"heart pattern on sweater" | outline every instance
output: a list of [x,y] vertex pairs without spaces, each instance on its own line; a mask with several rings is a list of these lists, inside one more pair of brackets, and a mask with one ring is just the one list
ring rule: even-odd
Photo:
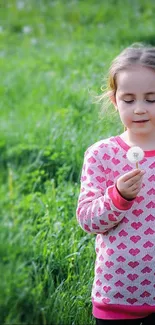
[[154,306],[155,296],[153,294],[155,287],[154,281],[155,271],[155,188],[154,184],[155,180],[155,160],[153,156],[145,156],[143,160],[139,162],[141,168],[146,170],[143,180],[142,188],[133,202],[127,202],[120,197],[115,187],[116,182],[119,177],[135,168],[135,166],[127,160],[126,151],[115,138],[108,138],[89,148],[86,153],[81,178],[81,187],[77,214],[79,222],[84,230],[89,233],[97,234],[96,247],[95,251],[97,255],[95,266],[95,281],[93,285],[92,300],[104,304],[125,304],[129,306],[144,305],[149,305],[149,301]]

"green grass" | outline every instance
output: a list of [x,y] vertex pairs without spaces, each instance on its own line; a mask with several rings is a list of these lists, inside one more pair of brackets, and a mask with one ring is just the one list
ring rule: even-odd
[[117,116],[107,112],[100,118],[100,106],[93,103],[95,94],[99,94],[101,85],[106,77],[110,62],[119,51],[133,42],[141,41],[155,45],[154,21],[155,5],[154,1],[137,0],[133,1],[95,1],[60,1],[40,0],[2,1],[0,6],[0,66],[1,72],[0,93],[1,97],[0,106],[1,113],[0,126],[0,199],[1,217],[0,228],[1,232],[0,253],[1,260],[0,303],[0,323],[7,325],[19,324],[30,325],[76,325],[95,324],[91,314],[91,290],[93,278],[95,254],[94,247],[95,237],[83,232],[77,223],[75,213],[80,183],[80,174],[84,152],[89,145],[100,139],[120,132],[122,127]]

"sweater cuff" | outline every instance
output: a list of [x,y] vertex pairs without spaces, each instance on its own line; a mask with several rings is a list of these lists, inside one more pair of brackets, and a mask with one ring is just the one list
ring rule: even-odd
[[135,199],[129,201],[122,197],[117,189],[116,185],[109,187],[108,190],[108,194],[112,201],[115,207],[120,210],[127,210],[131,208],[133,204]]

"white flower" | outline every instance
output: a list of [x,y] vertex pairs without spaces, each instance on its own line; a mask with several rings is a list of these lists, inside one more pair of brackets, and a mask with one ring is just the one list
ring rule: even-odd
[[38,44],[37,43],[37,39],[36,38],[32,38],[31,40],[31,44],[34,45]]
[[22,10],[24,7],[25,6],[24,1],[18,1],[17,4],[17,9]]
[[28,34],[32,32],[32,28],[29,26],[24,26],[22,30],[24,34]]
[[132,147],[128,150],[127,155],[126,154],[128,160],[132,163],[135,163],[142,160],[144,158],[144,154],[143,150],[139,147],[137,146],[133,146],[135,147]]

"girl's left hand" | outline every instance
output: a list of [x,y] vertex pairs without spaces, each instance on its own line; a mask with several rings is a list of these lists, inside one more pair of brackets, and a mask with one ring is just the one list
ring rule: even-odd
[[123,198],[130,200],[134,199],[138,194],[141,189],[142,185],[143,175],[145,174],[145,170],[135,169],[131,171],[118,178],[117,181],[116,185],[118,190]]

